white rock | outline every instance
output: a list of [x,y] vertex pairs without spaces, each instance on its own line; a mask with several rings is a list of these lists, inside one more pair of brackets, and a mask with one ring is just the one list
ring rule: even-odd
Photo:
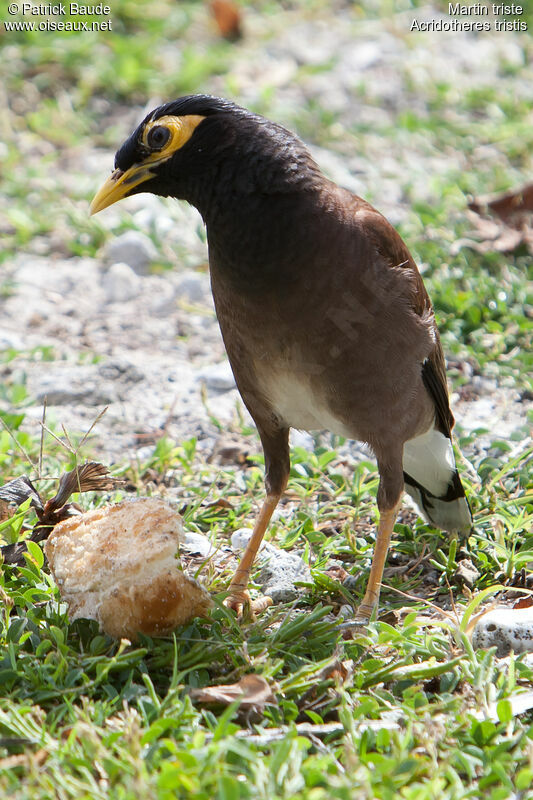
[[175,310],[176,300],[176,292],[175,287],[171,281],[165,276],[154,276],[147,277],[143,281],[143,294],[145,294],[147,307],[151,315],[156,317],[161,316],[168,316]]
[[487,649],[496,646],[496,655],[500,657],[508,655],[512,650],[514,653],[533,652],[533,607],[518,609],[511,609],[502,607],[494,609],[483,616],[475,625],[472,637],[472,644],[475,649]]
[[191,270],[187,270],[180,276],[176,282],[176,289],[177,295],[180,300],[184,300],[191,303],[197,303],[205,300],[209,293],[209,281],[207,277]]
[[23,338],[17,332],[2,328],[0,330],[0,349],[3,351],[10,349],[21,350],[25,347]]
[[242,528],[235,530],[231,537],[231,546],[236,550],[244,550],[246,547],[251,537],[252,533],[252,528]]
[[102,284],[105,291],[107,303],[122,303],[131,300],[139,295],[141,291],[141,279],[127,263],[121,262],[113,264],[104,275],[102,280]]
[[131,230],[115,238],[110,240],[105,249],[104,255],[106,262],[112,264],[118,262],[126,263],[133,270],[139,274],[147,274],[150,265],[157,257],[157,250],[149,237],[141,232]]
[[207,388],[219,392],[225,392],[235,388],[235,380],[228,361],[224,361],[204,368],[198,373],[198,379],[206,384]]
[[192,531],[184,531],[184,540],[182,545],[183,549],[192,554],[207,558],[216,552],[215,549],[207,537]]
[[296,429],[290,429],[290,443],[292,447],[298,447],[313,452],[314,448],[314,438],[309,432]]
[[[311,581],[310,569],[299,555],[285,551],[267,542],[263,541],[260,546],[258,559],[262,567],[258,580],[265,595],[272,597],[275,603],[290,602],[298,596],[299,590],[295,585],[295,581]],[[245,549],[252,535],[252,528],[241,528],[232,533],[231,544],[234,549],[241,551]]]
[[258,580],[265,595],[270,596],[275,603],[289,602],[297,598],[301,590],[295,586],[295,582],[312,582],[312,577],[308,566],[299,555],[282,550],[270,545],[262,559],[262,568]]
[[89,406],[105,405],[115,402],[118,398],[117,390],[112,382],[102,380],[95,366],[77,366],[66,364],[50,365],[47,369],[29,376],[28,387],[31,394],[39,404],[46,399],[49,406],[63,406],[83,404]]

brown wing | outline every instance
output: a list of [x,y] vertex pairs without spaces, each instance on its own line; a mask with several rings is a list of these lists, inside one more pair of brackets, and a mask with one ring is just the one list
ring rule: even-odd
[[[404,267],[410,269],[412,308],[421,316],[433,309],[431,302],[416,264],[400,236],[385,218],[371,206],[357,197],[358,203],[357,215],[361,217],[365,233],[372,242],[376,250],[391,267]],[[435,405],[437,426],[441,432],[450,437],[454,422],[454,418],[450,409],[444,356],[436,323],[434,327],[435,347],[422,365],[422,380]]]

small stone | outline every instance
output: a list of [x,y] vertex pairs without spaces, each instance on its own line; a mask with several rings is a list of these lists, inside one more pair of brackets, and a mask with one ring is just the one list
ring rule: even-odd
[[290,443],[292,447],[298,447],[306,450],[313,453],[314,447],[314,439],[313,435],[306,431],[295,429],[290,429]]
[[357,46],[345,50],[342,54],[339,72],[339,76],[350,86],[360,79],[360,72],[371,67],[383,60],[383,40],[360,41]]
[[262,557],[264,561],[258,580],[265,595],[270,596],[274,603],[290,602],[298,597],[300,592],[294,583],[298,581],[311,582],[311,576],[309,568],[300,556],[281,550],[270,545]]
[[9,349],[18,350],[22,350],[24,347],[24,341],[20,335],[14,331],[2,328],[0,331],[0,349],[4,352]]
[[191,531],[184,531],[184,540],[182,546],[182,548],[192,555],[197,555],[206,558],[214,554],[215,550],[210,541],[204,536],[198,533]]
[[348,574],[342,583],[345,588],[349,591],[355,592],[359,588],[361,588],[362,581],[361,580],[361,576],[359,575]]
[[[251,537],[252,533],[252,528],[241,528],[234,531],[231,537],[231,547],[236,550],[244,550],[246,547]],[[264,541],[261,546],[264,547],[266,543]]]
[[147,274],[150,264],[157,259],[157,251],[151,239],[146,235],[137,231],[131,230],[111,240],[107,245],[104,252],[104,257],[107,263],[111,264],[119,262],[127,264],[132,270],[138,274]]
[[353,606],[348,604],[344,604],[339,608],[338,617],[342,619],[342,620],[351,621],[353,620],[355,614]]
[[114,359],[102,363],[98,368],[98,375],[105,380],[114,382],[119,381],[126,383],[137,383],[143,380],[145,376],[143,372],[135,365],[124,359]]
[[169,316],[174,312],[176,304],[176,293],[175,288],[172,284],[166,277],[154,276],[150,276],[143,281],[143,291],[146,287],[146,295],[147,307],[151,315],[156,317]]
[[476,581],[481,575],[470,559],[463,559],[457,563],[456,577],[461,584],[471,589],[474,585]]
[[97,371],[94,367],[51,367],[31,382],[29,388],[37,402],[41,403],[46,399],[49,406],[85,405],[90,406],[106,405],[117,401],[117,394],[114,386],[101,380],[98,376]]
[[123,262],[119,262],[113,264],[104,275],[102,282],[106,295],[106,299],[107,303],[123,303],[133,299],[139,295],[141,290],[141,280],[138,276],[128,264]]
[[218,363],[208,366],[202,369],[198,374],[198,379],[206,384],[207,388],[217,392],[225,392],[236,388],[235,380],[230,366],[228,361]]
[[[264,594],[271,597],[274,603],[281,603],[290,602],[296,599],[300,593],[299,589],[294,585],[296,581],[312,582],[309,568],[300,556],[280,549],[267,542],[262,542],[259,552],[259,557],[262,567],[258,577],[258,582],[261,586]],[[241,528],[234,532],[231,538],[231,544],[234,549],[244,550],[249,541],[253,530],[249,528]]]
[[496,656],[501,657],[506,656],[512,651],[516,654],[527,652],[533,652],[533,606],[521,609],[511,609],[503,607],[488,612],[475,625],[472,637],[472,644],[475,649],[487,649],[496,646]]
[[242,465],[246,464],[250,450],[250,446],[248,442],[224,437],[220,437],[216,442],[212,453],[208,459],[209,463],[214,463],[222,465],[227,464],[235,464]]
[[209,281],[207,277],[190,270],[182,274],[176,282],[176,292],[178,299],[191,303],[198,303],[204,301],[209,294]]

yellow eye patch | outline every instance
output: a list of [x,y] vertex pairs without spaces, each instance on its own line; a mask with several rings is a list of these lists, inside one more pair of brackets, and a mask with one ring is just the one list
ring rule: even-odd
[[166,161],[190,139],[196,128],[205,117],[198,115],[175,116],[167,115],[146,124],[142,132],[141,143],[148,152],[148,156],[143,156],[141,162],[135,163],[124,171],[117,168],[96,194],[91,205],[91,215],[111,205],[129,194],[134,189],[155,176],[154,167]]
[[[154,150],[142,163],[164,160],[186,144],[193,134],[195,129],[206,117],[199,115],[174,116],[168,115],[159,118],[146,124],[143,131],[141,142],[148,150]],[[170,135],[162,147],[154,149],[154,144],[150,135],[156,128],[161,128],[168,132]]]

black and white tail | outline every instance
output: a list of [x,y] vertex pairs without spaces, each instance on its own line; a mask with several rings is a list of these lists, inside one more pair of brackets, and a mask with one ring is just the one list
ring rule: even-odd
[[405,490],[415,502],[423,518],[436,527],[447,531],[468,532],[472,525],[472,514],[456,466],[451,439],[435,427],[424,434],[406,442],[404,446],[403,462]]

